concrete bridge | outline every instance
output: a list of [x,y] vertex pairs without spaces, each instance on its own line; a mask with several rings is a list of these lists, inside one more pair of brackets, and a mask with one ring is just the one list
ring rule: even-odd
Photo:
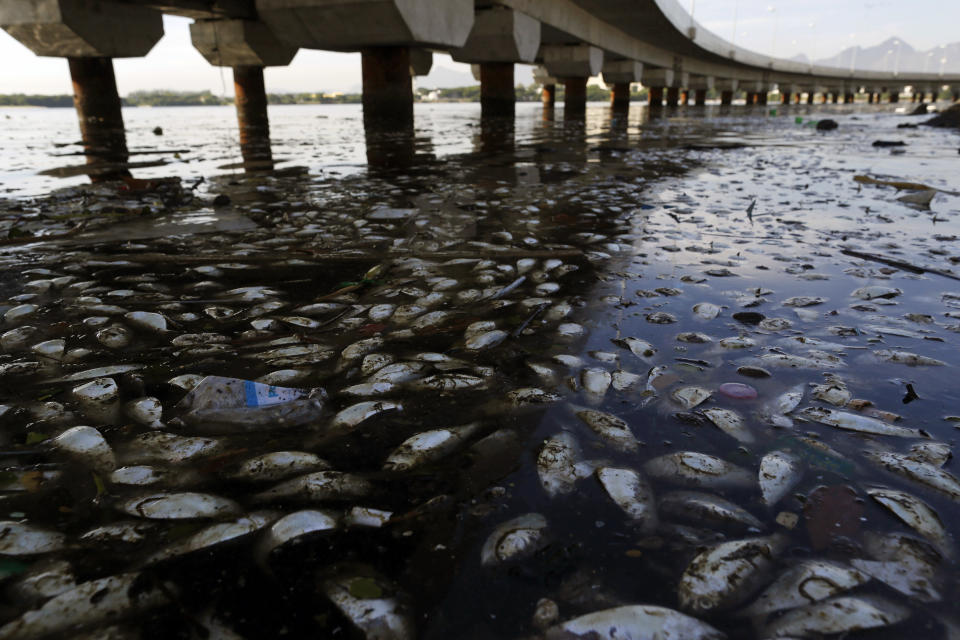
[[[112,58],[145,56],[163,35],[162,13],[191,17],[192,42],[210,64],[233,68],[242,155],[246,169],[272,168],[263,67],[289,64],[299,48],[361,52],[364,120],[367,128],[405,129],[413,126],[413,96],[411,76],[429,73],[433,51],[448,51],[455,60],[478,65],[483,116],[512,117],[514,110],[514,63],[537,64],[546,107],[552,109],[556,83],[565,86],[565,118],[584,117],[587,79],[600,74],[612,88],[613,109],[629,109],[631,82],[649,87],[651,108],[689,103],[704,104],[708,89],[719,92],[722,104],[731,104],[735,91],[745,91],[748,103],[765,104],[776,86],[782,102],[823,100],[852,102],[859,93],[872,103],[884,97],[896,103],[908,86],[915,101],[949,86],[955,100],[960,98],[960,76],[923,73],[888,74],[817,66],[767,57],[733,45],[698,25],[676,0],[4,0],[0,5],[0,26],[39,56],[67,57],[88,163],[121,168],[128,158]],[[116,176],[122,169],[91,174],[97,180]]]

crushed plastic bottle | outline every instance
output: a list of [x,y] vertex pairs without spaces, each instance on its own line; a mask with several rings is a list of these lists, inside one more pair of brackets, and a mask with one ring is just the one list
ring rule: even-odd
[[199,433],[216,434],[258,431],[304,425],[321,417],[324,412],[324,391],[320,388],[309,390],[275,386],[242,379],[213,376],[206,376],[177,404],[176,409],[182,411],[180,419]]

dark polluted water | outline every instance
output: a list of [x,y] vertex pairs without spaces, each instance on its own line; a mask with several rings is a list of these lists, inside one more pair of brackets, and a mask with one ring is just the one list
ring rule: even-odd
[[[539,105],[520,105],[516,123],[479,122],[476,106],[439,105],[420,110],[414,137],[372,134],[365,147],[358,111],[282,112],[276,120],[278,171],[268,175],[222,174],[233,152],[188,112],[171,112],[190,151],[123,184],[49,190],[21,167],[6,168],[13,197],[2,202],[0,412],[0,638],[608,638],[953,637],[958,633],[956,543],[960,489],[950,458],[960,416],[959,331],[957,134],[898,125],[921,121],[880,108],[686,109],[651,119],[637,106],[628,119],[591,106],[586,124],[542,117]],[[818,133],[812,123],[828,114],[840,123],[834,132]],[[30,142],[37,167],[61,162]]]

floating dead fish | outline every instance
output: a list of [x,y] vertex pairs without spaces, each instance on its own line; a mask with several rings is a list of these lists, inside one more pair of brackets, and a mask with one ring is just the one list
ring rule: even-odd
[[761,617],[774,612],[804,606],[830,598],[855,588],[869,581],[870,577],[858,570],[831,562],[819,560],[806,560],[785,571],[748,606],[740,614]]
[[408,383],[407,388],[416,391],[435,391],[441,393],[448,393],[456,391],[473,390],[481,390],[487,388],[487,381],[482,378],[465,374],[455,373],[450,374],[437,374]]
[[138,615],[168,603],[171,593],[175,592],[170,585],[160,588],[142,574],[136,573],[125,573],[83,583],[49,600],[39,609],[28,611],[0,628],[0,640],[31,640],[58,634],[62,637],[76,637],[76,632],[81,629]]
[[872,352],[881,361],[912,366],[947,366],[946,362],[925,356],[906,351],[886,349]]
[[691,409],[699,405],[711,396],[712,392],[702,387],[692,386],[678,388],[671,394],[671,398],[686,410]]
[[799,459],[794,455],[785,451],[772,451],[762,458],[759,471],[759,481],[764,503],[772,507],[799,482],[802,476],[802,467]]
[[652,344],[644,340],[632,337],[612,339],[610,341],[619,346],[629,350],[637,357],[645,360],[651,358],[656,354],[657,350]]
[[738,540],[722,543],[697,555],[688,565],[680,579],[678,595],[681,608],[699,614],[704,614],[737,606],[752,595],[765,581],[772,567],[773,559],[785,544],[785,540],[778,535],[766,537]]
[[373,486],[368,480],[358,475],[336,471],[320,471],[293,478],[252,496],[254,500],[259,502],[288,499],[302,501],[350,500],[365,497],[372,492]]
[[517,407],[536,405],[551,404],[560,401],[562,397],[557,394],[537,388],[528,387],[515,389],[507,393],[507,399],[510,404]]
[[635,470],[627,468],[601,467],[596,470],[596,477],[612,500],[622,509],[641,532],[650,533],[657,527],[656,505],[652,488],[645,478]]
[[144,565],[147,566],[197,551],[202,550],[246,536],[262,529],[278,518],[280,514],[276,512],[262,511],[243,516],[233,521],[211,525],[184,538],[179,539],[152,554],[144,560]]
[[133,339],[132,333],[125,327],[119,325],[115,325],[100,330],[96,334],[96,339],[104,346],[111,349],[122,349],[130,345]]
[[98,378],[73,389],[72,395],[79,405],[84,414],[92,421],[98,424],[113,424],[118,422],[120,413],[119,388],[112,378]]
[[860,414],[856,414],[817,407],[808,407],[798,414],[809,420],[846,430],[877,435],[918,438],[926,436],[919,430],[890,424],[886,422]]
[[595,410],[574,408],[575,414],[593,431],[603,439],[628,451],[637,451],[642,444],[633,434],[626,422],[611,414]]
[[676,336],[677,341],[695,344],[705,344],[713,341],[713,338],[703,333],[695,332],[683,332]]
[[332,532],[339,528],[339,517],[332,512],[317,510],[301,510],[284,516],[276,520],[269,528],[257,546],[255,555],[262,566],[267,566],[270,554],[274,551],[288,542],[305,535]]
[[210,438],[181,436],[164,432],[149,432],[137,436],[123,448],[120,457],[126,464],[142,464],[161,463],[178,465],[218,453],[224,448],[220,440]]
[[920,499],[903,491],[881,488],[868,488],[867,493],[902,521],[933,543],[937,549],[947,557],[952,557],[952,546],[949,542],[948,535],[936,511]]
[[113,450],[98,430],[88,426],[77,426],[67,430],[52,440],[52,444],[64,453],[97,472],[107,474],[114,470],[116,466],[116,461]]
[[664,455],[647,461],[644,465],[644,469],[648,475],[665,481],[688,486],[718,489],[723,488],[744,488],[753,486],[755,482],[754,475],[747,470],[727,462],[715,456],[691,451],[684,451]]
[[827,299],[822,297],[806,296],[797,296],[786,299],[782,303],[783,306],[792,307],[807,307],[821,304],[827,301]]
[[952,448],[949,444],[941,442],[921,442],[911,446],[910,451],[907,457],[913,460],[930,464],[941,468],[948,461],[952,458]]
[[865,452],[865,456],[885,469],[915,482],[943,493],[956,501],[960,501],[960,481],[954,475],[939,467],[928,463],[912,459],[910,455],[891,452],[876,451],[878,452]]
[[858,288],[849,295],[855,298],[863,300],[886,299],[897,297],[903,293],[901,289],[877,285]]
[[494,566],[499,564],[516,562],[528,558],[544,547],[547,541],[546,533],[547,521],[540,513],[528,513],[512,519],[499,525],[490,533],[481,549],[481,563],[485,566]]
[[245,481],[260,482],[278,481],[293,475],[302,475],[310,472],[330,469],[329,463],[312,453],[299,451],[277,451],[256,456],[243,461],[234,469],[226,473],[227,477]]
[[351,623],[363,632],[364,636],[370,640],[413,640],[415,636],[413,622],[405,612],[404,607],[396,596],[396,588],[381,577],[366,572],[362,575],[353,575],[349,572],[342,572],[322,582],[322,589],[326,595]]
[[354,429],[367,420],[391,411],[403,411],[402,404],[386,401],[364,401],[343,409],[332,418],[327,428],[329,433],[336,434],[344,433]]
[[616,391],[621,392],[638,388],[645,384],[645,379],[641,376],[622,370],[617,370],[612,373],[612,386]]
[[573,491],[576,482],[585,476],[579,463],[580,455],[578,443],[573,435],[565,431],[552,436],[546,440],[541,448],[536,461],[537,474],[544,489],[550,497],[569,493]]
[[510,335],[506,332],[501,330],[492,330],[473,336],[466,340],[465,347],[469,350],[474,351],[478,351],[494,347],[502,343]]
[[117,508],[130,515],[151,519],[166,520],[212,518],[240,514],[241,508],[237,503],[228,499],[210,494],[191,492],[172,493],[160,492],[121,500],[117,504]]
[[834,598],[793,610],[776,619],[763,630],[766,637],[812,637],[857,631],[893,625],[908,618],[911,613],[909,609],[888,600],[873,596],[849,596]]
[[167,331],[167,320],[163,315],[154,312],[136,311],[123,314],[126,321],[136,328],[150,332],[161,333]]
[[48,530],[25,523],[14,521],[1,521],[0,526],[0,555],[17,556],[34,555],[58,551],[66,547],[66,536],[58,532]]
[[756,346],[756,341],[746,336],[739,336],[735,337],[729,337],[720,340],[718,344],[722,347],[728,349],[747,349]]
[[480,428],[480,423],[472,423],[464,426],[430,430],[414,435],[406,440],[389,454],[383,466],[384,471],[403,472],[437,461],[449,455],[465,444]]
[[714,526],[743,528],[761,530],[765,528],[761,521],[741,507],[718,496],[705,493],[690,491],[673,491],[661,495],[659,499],[660,512],[670,519],[677,519],[697,524]]
[[709,625],[694,618],[664,607],[649,605],[628,605],[595,612],[578,617],[548,629],[545,637],[549,640],[589,640],[603,638],[620,638],[634,640],[723,640],[727,636]]
[[161,402],[156,397],[146,397],[128,402],[124,405],[124,411],[129,417],[142,425],[152,429],[164,429],[165,425],[160,420],[162,416],[163,408]]
[[736,412],[729,409],[717,408],[701,409],[701,413],[707,417],[714,425],[725,433],[743,443],[751,443],[755,441],[755,437],[747,428],[742,417]]
[[671,313],[665,312],[654,312],[646,315],[646,322],[653,324],[669,324],[677,322],[677,317]]
[[811,352],[806,356],[784,353],[771,353],[760,355],[759,360],[761,365],[774,367],[821,370],[831,370],[845,367],[846,363],[839,357],[824,353]]
[[599,404],[602,400],[612,382],[612,376],[608,371],[598,368],[586,368],[581,373],[580,379],[588,398],[592,404]]
[[377,370],[367,381],[371,383],[387,382],[392,383],[402,383],[416,378],[420,373],[426,369],[426,365],[419,362],[399,362],[401,363],[386,364]]

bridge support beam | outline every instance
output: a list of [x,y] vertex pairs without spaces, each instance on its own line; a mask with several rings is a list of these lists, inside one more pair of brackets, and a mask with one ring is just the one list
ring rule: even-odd
[[564,79],[565,94],[564,105],[564,119],[584,119],[586,110],[586,90],[588,77],[569,77]]
[[668,107],[676,107],[679,105],[680,87],[668,87],[666,94],[666,103]]
[[481,100],[481,109],[482,117],[513,117],[515,113],[514,64],[510,62],[484,62],[480,64]]
[[160,13],[141,7],[105,1],[97,5],[98,11],[91,11],[91,3],[86,0],[4,0],[0,6],[0,26],[37,55],[67,58],[73,87],[75,106],[91,181],[96,182],[129,175],[126,165],[128,157],[121,106],[113,68],[113,58],[145,56],[163,35],[162,17]]
[[246,170],[269,170],[273,168],[272,154],[270,144],[268,110],[262,66],[234,66],[233,71],[235,94],[235,99],[238,121],[241,152]]
[[[78,117],[84,150],[88,164],[125,164],[129,159],[121,108],[121,103],[117,89],[112,59],[104,57],[73,57],[68,60],[73,87],[74,103]],[[131,175],[126,168],[105,168],[90,175],[92,182],[99,182]]]
[[244,167],[246,171],[271,170],[273,166],[270,144],[266,94],[263,73],[264,66],[285,66],[291,62],[297,51],[295,47],[282,42],[262,23],[255,20],[201,20],[190,25],[191,40],[194,46],[208,62],[216,66],[228,66],[233,68],[240,144]]
[[393,47],[373,47],[362,49],[361,54],[363,93],[362,97],[364,121],[367,126],[406,129],[413,129],[413,98],[412,81],[410,73],[410,48],[403,46]]
[[611,105],[614,110],[619,111],[626,111],[629,109],[630,101],[630,83],[614,83],[611,93]]
[[649,99],[649,106],[652,108],[658,108],[662,107],[663,103],[664,91],[663,87],[648,87]]

